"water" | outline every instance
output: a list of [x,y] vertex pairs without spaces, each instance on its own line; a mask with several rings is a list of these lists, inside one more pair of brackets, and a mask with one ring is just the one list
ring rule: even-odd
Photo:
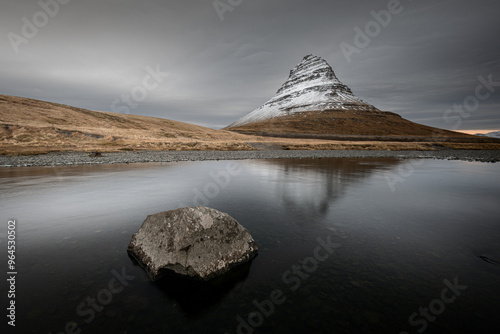
[[[378,159],[298,159],[230,162],[223,161],[133,165],[89,166],[0,169],[1,248],[6,252],[6,226],[9,219],[17,219],[16,333],[303,333],[309,331],[320,333],[497,333],[500,328],[498,313],[500,309],[500,222],[500,165],[453,161]],[[153,283],[125,252],[131,236],[137,231],[148,214],[195,204],[203,204],[229,213],[250,231],[260,247],[259,255],[251,264],[241,267],[229,276],[207,285],[169,279]],[[385,178],[389,175],[405,175],[391,190]],[[320,246],[328,241],[333,245],[331,249]],[[3,301],[7,293],[3,285]]]

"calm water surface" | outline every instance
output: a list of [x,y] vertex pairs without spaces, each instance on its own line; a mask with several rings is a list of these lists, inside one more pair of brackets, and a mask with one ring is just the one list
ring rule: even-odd
[[[11,218],[17,219],[16,333],[306,333],[497,333],[500,329],[500,164],[428,160],[422,162],[392,159],[298,159],[230,162],[224,161],[134,165],[89,166],[0,169],[1,246],[6,255],[6,223]],[[206,205],[230,214],[249,230],[260,247],[259,255],[253,262],[210,284],[198,284],[169,278],[153,283],[126,253],[131,235],[137,231],[148,214],[196,204]],[[385,177],[401,174],[408,177],[391,189]],[[330,255],[322,245],[328,240],[333,244]],[[1,291],[6,306],[5,282]]]

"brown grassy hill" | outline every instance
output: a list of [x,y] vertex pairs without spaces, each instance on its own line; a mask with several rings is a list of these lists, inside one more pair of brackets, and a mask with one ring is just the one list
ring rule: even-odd
[[[159,118],[88,110],[60,104],[19,97],[0,95],[0,154],[16,155],[21,154],[36,154],[59,151],[107,152],[141,150],[244,150],[267,149],[317,149],[424,150],[432,149],[443,140],[425,141],[415,140],[411,143],[405,143],[398,139],[383,140],[367,137],[353,141],[349,138],[319,138],[314,139],[305,137],[279,138],[256,136],[256,132],[280,132],[330,134],[335,125],[338,130],[344,128],[343,133],[349,134],[348,129],[356,125],[359,133],[369,133],[369,126],[362,122],[380,122],[384,115],[396,128],[415,127],[415,123],[407,121],[394,114],[384,113],[380,116],[349,117],[345,114],[343,122],[340,114],[315,113],[299,115],[291,119],[285,118],[241,128],[253,135],[247,135],[225,130],[216,130],[191,124]],[[459,148],[500,149],[500,144],[481,144],[446,143],[446,147]],[[416,135],[428,134],[431,128],[419,125],[423,130],[415,131]],[[382,135],[384,126],[380,125],[377,131]],[[462,134],[452,133],[449,135],[466,136]]]
[[0,154],[11,154],[44,153],[50,151],[110,151],[144,149],[165,150],[248,150],[253,148],[247,144],[248,136],[242,135],[227,131],[211,129],[196,125],[159,118],[88,110],[60,104],[19,97],[0,95]]
[[432,127],[423,125],[409,121],[394,113],[379,111],[355,111],[329,110],[327,111],[314,111],[297,113],[290,116],[278,117],[260,122],[252,123],[237,127],[228,127],[227,130],[249,133],[300,134],[307,134],[339,136],[389,136],[412,137],[444,137],[477,139],[477,137],[457,132],[439,129]]

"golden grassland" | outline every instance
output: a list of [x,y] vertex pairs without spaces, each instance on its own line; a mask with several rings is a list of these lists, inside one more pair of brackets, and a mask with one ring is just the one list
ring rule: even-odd
[[338,141],[319,139],[278,138],[247,135],[225,130],[216,130],[191,124],[164,119],[143,116],[94,111],[53,103],[18,97],[0,95],[0,154],[15,155],[41,154],[51,152],[77,151],[84,152],[110,152],[148,150],[176,151],[185,150],[211,151],[216,150],[256,150],[256,148],[269,147],[290,150],[340,150],[356,149],[373,150],[434,150],[440,147],[459,149],[500,149],[500,143],[439,143],[356,141]]

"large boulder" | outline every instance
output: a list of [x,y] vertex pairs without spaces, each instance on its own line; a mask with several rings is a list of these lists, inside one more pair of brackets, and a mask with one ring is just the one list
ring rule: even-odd
[[205,207],[200,206],[183,208],[152,214],[146,218],[138,232],[134,234],[128,247],[128,251],[144,266],[154,281],[166,273],[171,272],[206,281],[223,274],[236,265],[249,261],[257,255],[258,247],[249,232],[233,218],[229,214]]

